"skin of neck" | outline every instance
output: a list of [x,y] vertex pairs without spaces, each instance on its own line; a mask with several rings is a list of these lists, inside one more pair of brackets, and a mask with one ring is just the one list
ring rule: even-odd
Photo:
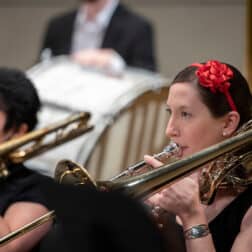
[[84,5],[86,9],[87,13],[87,19],[89,20],[93,20],[100,11],[108,4],[110,0],[98,0],[94,2],[85,2]]

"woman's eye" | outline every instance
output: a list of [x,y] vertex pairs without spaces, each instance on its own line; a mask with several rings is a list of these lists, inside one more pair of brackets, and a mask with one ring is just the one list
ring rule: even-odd
[[171,114],[171,109],[170,108],[166,108],[166,111],[170,117]]
[[181,111],[181,116],[185,118],[187,118],[191,117],[191,113],[190,113],[183,111],[182,113]]

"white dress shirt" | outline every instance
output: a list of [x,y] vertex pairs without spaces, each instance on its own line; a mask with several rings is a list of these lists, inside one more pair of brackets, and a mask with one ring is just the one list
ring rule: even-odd
[[77,14],[74,26],[74,31],[73,33],[71,53],[77,52],[83,49],[92,48],[100,48],[104,37],[105,32],[113,14],[115,10],[118,5],[118,0],[110,0],[105,6],[96,16],[93,20],[87,20],[87,11],[84,4],[80,9]]
[[[112,16],[119,2],[118,0],[110,0],[106,5],[96,16],[93,20],[87,20],[87,11],[84,4],[80,9],[77,14],[74,26],[74,30],[72,40],[71,54],[87,49],[96,49],[101,47],[105,32],[108,26]],[[107,66],[106,71],[108,71],[112,74],[119,75],[123,72],[126,64],[122,57],[116,52],[114,51],[112,55],[111,60],[109,66]]]

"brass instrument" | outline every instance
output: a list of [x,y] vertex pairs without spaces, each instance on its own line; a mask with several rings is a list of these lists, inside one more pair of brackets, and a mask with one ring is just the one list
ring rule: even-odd
[[[129,167],[122,172],[117,175],[112,177],[110,180],[111,181],[115,181],[122,178],[132,176],[138,175],[149,170],[152,170],[153,168],[145,163],[145,161],[141,161],[136,164]],[[167,163],[168,161],[166,160],[169,160],[169,164],[170,163],[172,158],[173,158],[175,162],[176,156],[175,158],[176,152],[177,154],[179,150],[179,146],[176,143],[172,142],[170,142],[163,150],[162,152],[158,153],[153,155],[153,157],[164,163],[164,162]]]
[[[82,112],[75,115],[73,115],[60,122],[56,123],[44,128],[33,131],[22,136],[18,138],[10,140],[0,144],[0,179],[6,178],[9,174],[8,165],[10,163],[15,164],[23,162],[29,159],[53,148],[57,146],[73,139],[93,129],[93,127],[88,125],[88,121],[90,117],[90,113],[86,112]],[[50,134],[56,134],[53,139]]]
[[[51,149],[57,146],[73,139],[93,129],[93,126],[88,126],[88,121],[90,118],[90,113],[86,112],[82,112],[71,116],[60,122],[52,124],[47,127],[33,131],[22,136],[16,139],[11,140],[0,144],[0,179],[4,179],[9,175],[8,164],[12,163],[16,164],[22,162]],[[0,238],[0,246],[3,246],[7,243],[32,230],[46,222],[52,220],[55,216],[55,211],[51,211],[24,226],[10,233],[5,236]],[[49,135],[53,133],[57,135],[52,139],[45,141],[45,138],[51,136]]]
[[[248,185],[252,183],[252,177],[251,179],[252,169],[252,144],[250,139],[250,144],[246,147],[243,148],[243,153],[240,149],[239,151],[233,150],[221,156],[204,166],[201,172],[199,180],[200,194],[201,202],[205,204],[210,204],[214,197],[217,188],[226,188],[231,187],[237,190],[242,189]],[[237,136],[244,132],[248,131],[252,129],[252,120],[251,120],[245,124],[237,131],[235,135]]]
[[[202,202],[207,203],[211,202],[215,192],[219,186],[227,186],[237,187],[246,186],[252,182],[251,176],[252,164],[252,153],[251,149],[252,145],[252,119],[239,130],[235,136],[222,142],[212,146],[189,157],[147,172],[141,175],[118,180],[100,181],[94,181],[85,169],[79,165],[69,160],[63,160],[59,162],[55,170],[55,178],[59,183],[76,184],[89,184],[99,189],[108,191],[113,190],[120,190],[133,197],[142,197],[161,190],[164,187],[178,179],[192,172],[199,167],[213,160],[210,166],[218,168],[211,170],[212,174],[207,177],[204,167],[202,173],[205,178],[200,181]],[[244,173],[247,176],[244,178],[239,178],[235,173],[242,164]],[[221,164],[226,166],[222,168]]]
[[[116,190],[121,191],[133,197],[144,197],[159,191],[166,186],[194,171],[194,170],[211,161],[220,158],[224,155],[224,159],[228,158],[228,163],[221,175],[220,183],[214,183],[217,187],[222,182],[226,183],[224,178],[226,176],[230,177],[229,184],[235,186],[238,179],[230,174],[235,174],[235,170],[241,163],[249,176],[252,168],[252,157],[251,153],[252,141],[252,119],[239,131],[237,135],[220,143],[212,146],[184,159],[163,166],[134,177],[130,177],[125,179],[120,179],[113,181],[94,181],[85,169],[81,166],[69,160],[63,160],[58,163],[55,172],[55,179],[61,183],[80,185],[87,185],[89,184],[100,190],[107,191]],[[54,212],[35,220],[31,223],[26,225],[18,231],[18,235],[22,232],[23,234],[38,226],[40,222],[44,219],[47,221],[53,218]],[[0,246],[15,238],[15,231],[0,239]],[[211,189],[208,195],[211,199],[216,189],[209,185]],[[247,180],[247,182],[243,181],[239,186],[243,185],[244,186],[252,182],[248,175]],[[52,215],[49,219],[48,215]],[[234,160],[230,157],[235,157]]]
[[6,244],[32,230],[53,219],[54,217],[55,219],[55,212],[53,211],[51,211],[47,213],[31,222],[12,232],[0,238],[0,247],[5,245]]

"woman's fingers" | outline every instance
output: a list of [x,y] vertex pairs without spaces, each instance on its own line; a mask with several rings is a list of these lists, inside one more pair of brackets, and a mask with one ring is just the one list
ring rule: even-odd
[[150,165],[155,168],[158,167],[162,166],[164,164],[153,157],[149,155],[145,155],[144,158],[145,163],[149,164]]

